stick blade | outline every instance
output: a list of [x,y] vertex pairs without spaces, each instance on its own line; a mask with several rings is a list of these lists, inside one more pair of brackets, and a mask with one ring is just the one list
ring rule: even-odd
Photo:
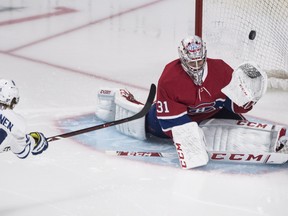
[[67,138],[70,137],[89,132],[105,128],[124,123],[144,117],[149,111],[154,101],[154,100],[156,93],[156,88],[155,84],[152,83],[150,89],[149,94],[147,98],[147,100],[142,110],[134,115],[133,116],[122,119],[117,120],[94,126],[66,133],[54,136],[47,138],[48,143],[49,142],[58,140],[63,138]]

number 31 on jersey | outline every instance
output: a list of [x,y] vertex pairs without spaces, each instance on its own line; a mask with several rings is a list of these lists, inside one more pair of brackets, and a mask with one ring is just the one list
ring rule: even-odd
[[162,101],[164,102],[160,101],[157,101],[157,113],[169,113],[168,105],[167,101]]

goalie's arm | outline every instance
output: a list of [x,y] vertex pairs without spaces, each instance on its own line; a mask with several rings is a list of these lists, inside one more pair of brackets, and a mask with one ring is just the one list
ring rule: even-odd
[[225,108],[230,111],[238,114],[242,113],[246,113],[250,111],[251,109],[252,111],[252,109],[255,104],[256,103],[252,101],[247,103],[242,106],[239,106],[235,103],[228,97],[227,97],[224,104]]

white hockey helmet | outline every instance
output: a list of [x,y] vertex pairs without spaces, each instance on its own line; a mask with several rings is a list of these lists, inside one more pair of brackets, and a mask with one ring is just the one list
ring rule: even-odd
[[8,107],[12,109],[13,109],[15,105],[19,102],[19,91],[14,81],[13,80],[1,79],[0,80],[0,104],[6,105]]
[[182,40],[178,48],[179,57],[183,68],[186,72],[192,79],[196,85],[200,85],[202,84],[202,80],[204,69],[204,67],[206,63],[206,58],[207,54],[206,45],[199,36],[188,36]]

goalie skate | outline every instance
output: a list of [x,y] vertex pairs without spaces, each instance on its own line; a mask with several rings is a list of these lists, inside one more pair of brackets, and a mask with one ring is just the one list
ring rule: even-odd
[[287,136],[283,136],[281,137],[280,137],[277,143],[277,145],[275,151],[278,153],[288,154],[288,138]]

